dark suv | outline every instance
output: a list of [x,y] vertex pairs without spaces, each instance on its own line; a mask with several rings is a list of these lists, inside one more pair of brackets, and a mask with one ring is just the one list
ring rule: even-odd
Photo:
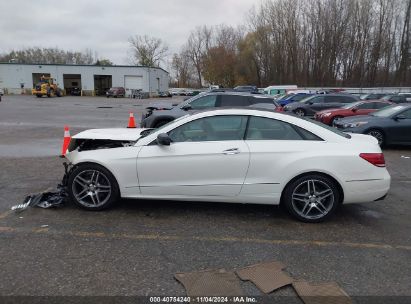
[[332,108],[339,108],[345,105],[359,100],[358,96],[347,94],[322,94],[320,95],[314,95],[301,100],[298,102],[289,103],[284,107],[284,111],[292,112],[299,116],[313,116],[316,112]]
[[252,107],[269,110],[280,111],[283,109],[274,101],[274,99],[268,96],[251,94],[242,92],[209,92],[200,94],[191,98],[176,106],[166,110],[157,110],[153,107],[147,107],[148,112],[143,115],[141,126],[144,128],[157,128],[175,119],[195,111],[223,107]]

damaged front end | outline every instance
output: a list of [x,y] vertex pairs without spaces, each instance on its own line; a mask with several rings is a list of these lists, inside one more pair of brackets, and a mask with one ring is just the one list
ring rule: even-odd
[[71,152],[77,149],[78,152],[94,150],[105,149],[118,148],[132,146],[134,145],[136,141],[126,140],[122,140],[100,139],[96,139],[72,138],[68,148],[68,152]]

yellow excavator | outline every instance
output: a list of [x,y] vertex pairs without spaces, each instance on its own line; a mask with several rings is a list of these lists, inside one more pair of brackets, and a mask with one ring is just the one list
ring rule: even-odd
[[54,83],[55,79],[48,77],[43,76],[40,78],[40,82],[36,84],[34,89],[32,89],[32,95],[35,95],[40,98],[40,97],[44,96],[51,97],[55,96],[60,97],[63,95],[62,90]]

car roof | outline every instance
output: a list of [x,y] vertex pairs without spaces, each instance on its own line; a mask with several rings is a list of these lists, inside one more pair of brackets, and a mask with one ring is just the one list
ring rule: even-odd
[[207,92],[203,95],[201,96],[208,95],[226,95],[245,96],[249,96],[259,98],[269,98],[273,99],[273,97],[269,95],[263,94],[257,94],[249,92],[235,91],[223,91],[221,92]]

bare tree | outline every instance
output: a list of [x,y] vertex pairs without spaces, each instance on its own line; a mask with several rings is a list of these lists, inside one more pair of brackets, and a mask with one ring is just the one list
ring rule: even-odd
[[129,38],[129,42],[132,53],[132,57],[131,59],[134,64],[138,64],[143,66],[154,67],[159,67],[161,62],[164,60],[167,55],[168,51],[168,47],[161,39],[152,37],[145,35],[143,36],[138,35]]
[[206,26],[201,27],[197,27],[194,31],[192,31],[189,37],[185,48],[187,51],[187,56],[191,59],[192,63],[195,68],[197,75],[198,86],[202,88],[202,61],[204,54],[206,54],[210,47],[211,41],[212,29]]

